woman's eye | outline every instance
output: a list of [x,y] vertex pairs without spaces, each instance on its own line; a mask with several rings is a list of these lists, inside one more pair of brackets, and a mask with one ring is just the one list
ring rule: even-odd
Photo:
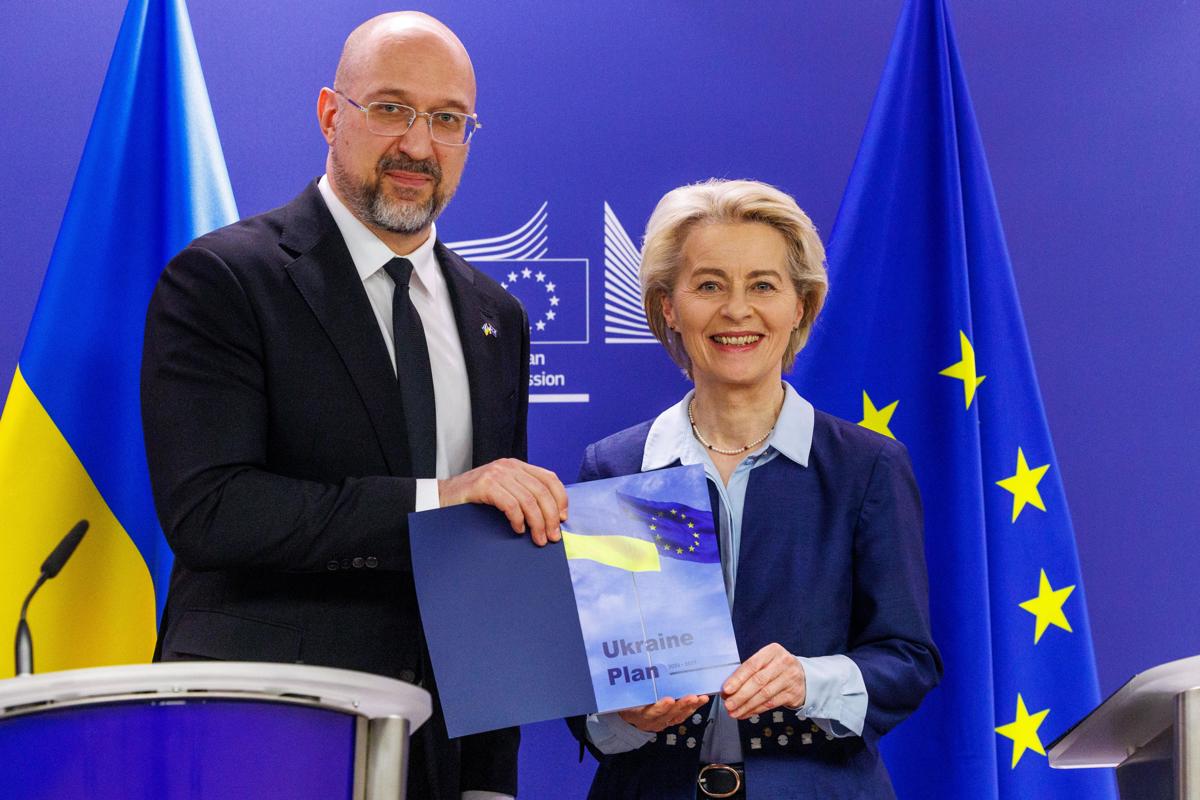
[[756,292],[770,292],[775,290],[775,287],[773,283],[766,281],[759,281],[753,285]]
[[698,291],[711,293],[719,290],[720,287],[718,283],[714,281],[705,281],[698,286]]

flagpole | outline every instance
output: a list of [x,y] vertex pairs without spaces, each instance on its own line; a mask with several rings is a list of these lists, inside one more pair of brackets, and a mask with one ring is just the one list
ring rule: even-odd
[[[649,639],[645,624],[644,615],[640,599],[640,593],[637,585],[635,572],[629,571],[633,585],[642,631],[643,649],[647,640]],[[648,673],[652,682],[652,686],[656,702],[659,698],[654,667],[652,659],[648,651],[645,651],[648,663]]]

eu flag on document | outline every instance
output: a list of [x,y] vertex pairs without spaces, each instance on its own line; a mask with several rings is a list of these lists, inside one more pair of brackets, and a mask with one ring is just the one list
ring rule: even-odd
[[[173,558],[160,531],[151,496],[140,417],[139,378],[145,310],[164,263],[193,238],[236,219],[236,210],[184,0],[130,0],[124,16],[44,282],[0,423],[0,628],[12,630],[21,597],[38,575],[38,566],[62,536],[80,517],[90,520],[90,531],[51,592],[42,592],[29,614],[39,633],[39,671],[149,661],[155,641],[156,613],[164,598]],[[0,674],[5,675],[13,651],[5,649]]]
[[933,632],[946,664],[944,679],[913,717],[881,741],[898,796],[1017,800],[1021,798],[1113,798],[1112,774],[1089,770],[1052,771],[1045,756],[1047,745],[1096,705],[1098,690],[1084,594],[1068,508],[1042,405],[984,151],[944,0],[909,0],[903,11],[879,89],[832,234],[828,255],[833,291],[811,342],[799,359],[793,381],[815,404],[908,446],[924,498]]
[[740,662],[729,615],[704,471],[695,465],[568,486],[570,509],[561,544],[538,548],[513,533],[502,513],[485,506],[461,506],[410,515],[410,541],[421,612],[449,733],[454,736],[542,720],[649,704],[663,697],[714,692]]

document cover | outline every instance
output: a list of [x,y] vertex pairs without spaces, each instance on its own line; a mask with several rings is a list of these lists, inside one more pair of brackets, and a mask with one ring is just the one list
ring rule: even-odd
[[418,598],[449,734],[455,736],[559,717],[640,706],[667,696],[714,693],[740,663],[721,571],[718,542],[703,468],[693,465],[568,486],[569,509],[562,542],[537,549],[523,536],[515,536],[503,514],[488,506],[464,505],[410,515],[410,535]]

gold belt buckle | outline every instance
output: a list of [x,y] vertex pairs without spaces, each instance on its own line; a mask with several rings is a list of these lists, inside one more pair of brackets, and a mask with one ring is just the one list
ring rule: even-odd
[[[733,767],[725,764],[716,763],[718,764],[708,764],[701,769],[698,775],[697,782],[700,789],[706,797],[715,798],[728,798],[737,794],[742,787],[742,781],[740,773]],[[726,771],[733,775],[735,783],[734,788],[729,791],[721,793],[710,792],[706,785],[706,773],[711,771]]]

